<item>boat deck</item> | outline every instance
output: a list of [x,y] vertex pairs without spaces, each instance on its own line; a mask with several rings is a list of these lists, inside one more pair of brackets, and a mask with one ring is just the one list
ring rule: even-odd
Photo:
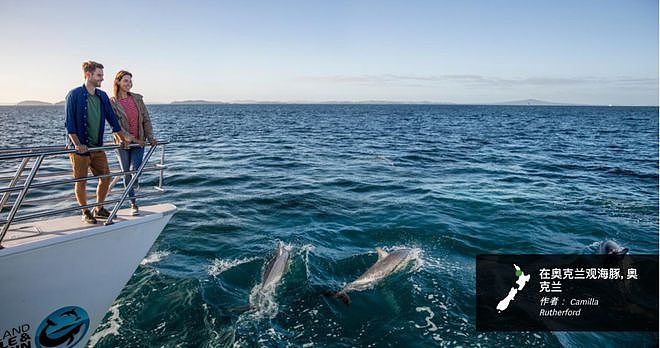
[[114,226],[121,226],[130,221],[137,222],[142,219],[151,220],[146,218],[152,215],[158,215],[177,209],[171,204],[158,204],[160,205],[140,206],[140,215],[136,216],[131,215],[130,209],[119,209],[113,225],[106,226],[102,223],[106,220],[98,219],[98,224],[90,224],[82,221],[80,213],[75,213],[71,216],[51,219],[44,219],[32,222],[20,223],[11,226],[2,242],[2,246],[6,249],[14,248],[21,245],[30,244],[43,241],[62,236],[71,236],[83,231],[100,230],[107,229]]

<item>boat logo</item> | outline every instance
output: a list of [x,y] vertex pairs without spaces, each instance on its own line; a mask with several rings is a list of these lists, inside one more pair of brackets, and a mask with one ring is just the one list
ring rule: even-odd
[[76,306],[68,306],[59,309],[47,316],[40,324],[36,332],[36,347],[41,348],[64,347],[69,348],[75,346],[86,334],[89,328],[89,316],[85,310]]

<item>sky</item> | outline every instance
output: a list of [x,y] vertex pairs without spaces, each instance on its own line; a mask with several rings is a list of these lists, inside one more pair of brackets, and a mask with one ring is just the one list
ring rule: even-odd
[[611,1],[607,0],[538,0],[334,1],[98,1],[28,1],[0,0],[0,104],[12,104],[23,100],[62,101],[69,90],[83,83],[81,62],[92,59],[105,65],[102,89],[111,92],[113,75],[122,68],[133,73],[134,91],[143,95],[148,104],[195,99],[230,102],[248,100],[293,102],[382,100],[463,103],[492,103],[533,98],[550,101],[581,104],[658,105],[659,48],[658,0]]

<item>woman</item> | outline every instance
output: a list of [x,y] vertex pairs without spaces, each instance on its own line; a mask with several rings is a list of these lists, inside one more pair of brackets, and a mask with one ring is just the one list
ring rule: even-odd
[[[124,132],[131,143],[135,143],[141,145],[138,147],[132,147],[128,149],[118,149],[118,158],[122,171],[137,170],[141,164],[143,159],[145,140],[149,141],[150,145],[155,146],[157,142],[153,134],[153,130],[147,109],[140,94],[130,92],[132,85],[132,73],[121,69],[115,76],[113,89],[114,95],[111,99],[111,105]],[[129,197],[131,197],[131,211],[133,215],[138,215],[139,211],[134,194],[134,190],[132,187],[129,192]],[[128,174],[124,178],[124,183],[126,187],[130,182],[132,175]],[[134,187],[138,186],[136,181]]]

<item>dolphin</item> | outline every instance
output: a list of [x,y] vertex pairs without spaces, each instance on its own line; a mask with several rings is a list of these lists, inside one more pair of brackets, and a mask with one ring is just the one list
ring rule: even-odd
[[273,308],[274,304],[271,296],[277,287],[288,267],[292,252],[292,247],[286,246],[281,242],[279,242],[274,254],[265,265],[262,275],[261,282],[252,289],[249,300],[251,304],[234,307],[229,309],[230,312],[240,312],[249,311],[257,309],[267,311]]
[[275,254],[267,263],[264,269],[260,286],[260,291],[265,292],[276,288],[287,268],[291,255],[292,248],[285,245],[279,241]]
[[354,281],[345,285],[340,291],[335,293],[331,292],[324,292],[325,296],[341,299],[344,304],[349,305],[351,300],[347,292],[354,291],[360,291],[370,287],[376,283],[402,268],[412,259],[413,253],[413,249],[401,249],[395,250],[389,253],[381,248],[376,248],[378,255],[378,260],[364,273]]
[[599,254],[612,255],[622,255],[626,254],[629,250],[629,249],[625,247],[621,247],[620,245],[615,242],[611,240],[609,240],[602,242],[599,246]]

